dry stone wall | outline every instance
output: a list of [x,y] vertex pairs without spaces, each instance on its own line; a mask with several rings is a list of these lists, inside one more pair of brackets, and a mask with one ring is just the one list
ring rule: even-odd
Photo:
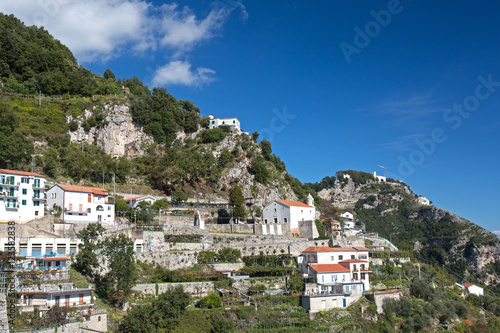
[[[195,297],[203,297],[207,296],[210,292],[214,290],[214,286],[213,282],[189,282],[185,283],[158,283],[158,294],[164,293],[171,288],[175,288],[181,285],[185,292]],[[156,284],[139,284],[135,286],[134,285],[133,290],[144,294],[156,295]]]

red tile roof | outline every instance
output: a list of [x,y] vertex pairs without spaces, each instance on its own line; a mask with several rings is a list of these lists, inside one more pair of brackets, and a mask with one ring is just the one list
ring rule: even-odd
[[66,191],[73,192],[77,192],[92,193],[96,195],[100,195],[107,196],[108,194],[106,189],[91,187],[70,185],[56,184]]
[[284,204],[288,206],[302,207],[311,208],[315,208],[304,203],[299,201],[281,200],[275,200],[277,201]]
[[369,249],[364,247],[352,247],[355,249],[359,251],[369,251]]
[[141,198],[148,197],[145,195],[143,196],[141,196],[129,198],[124,200],[125,201],[136,200]]
[[11,170],[4,169],[0,169],[0,173],[12,174],[24,176],[32,176],[45,178],[46,177],[42,175],[37,173],[27,172]]
[[472,287],[470,286],[474,286],[474,284],[470,283],[466,283],[463,285],[467,288]]
[[347,268],[339,264],[311,264],[310,267],[315,271],[318,273],[337,272],[349,272],[351,271]]

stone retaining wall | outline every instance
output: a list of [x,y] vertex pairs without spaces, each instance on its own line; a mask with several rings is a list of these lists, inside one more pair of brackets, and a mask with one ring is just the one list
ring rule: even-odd
[[[178,286],[182,286],[185,292],[189,294],[193,297],[203,297],[207,296],[210,292],[214,290],[214,286],[213,282],[189,282],[185,283],[158,283],[158,294],[165,293],[168,289],[177,287]],[[139,284],[135,286],[134,285],[133,290],[145,294],[156,295],[156,284]]]

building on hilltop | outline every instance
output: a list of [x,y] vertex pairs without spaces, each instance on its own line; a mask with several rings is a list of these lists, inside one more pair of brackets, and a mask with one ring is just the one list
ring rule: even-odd
[[108,202],[108,193],[107,189],[83,186],[57,184],[47,191],[47,197],[48,207],[52,208],[56,205],[62,208],[62,218],[64,222],[106,222],[111,223],[115,221],[115,204]]
[[417,200],[419,204],[424,205],[431,205],[431,203],[427,198],[422,196],[418,196],[418,199]]
[[301,235],[300,226],[302,224],[309,221],[313,224],[316,216],[316,210],[314,206],[314,198],[309,194],[306,200],[306,203],[300,201],[282,200],[275,200],[264,208],[263,215],[262,234],[276,234],[280,235],[285,234],[289,233],[284,231],[285,228],[292,235]]
[[361,298],[364,290],[370,290],[370,282],[369,275],[371,271],[369,264],[369,260],[368,249],[363,247],[353,247],[347,248],[323,246],[317,246],[306,248],[297,259],[299,272],[302,272],[304,277],[308,279],[312,277],[316,283],[308,284],[309,288],[305,292],[301,293],[301,299],[303,307],[310,312],[326,311],[335,308],[344,308],[348,306]]
[[385,176],[381,176],[377,175],[375,171],[372,174],[375,179],[380,182],[387,182],[387,178]]
[[225,125],[230,127],[232,132],[235,133],[242,133],[240,122],[237,118],[217,118],[212,115],[208,115],[209,121],[209,129],[211,129],[216,128],[220,126]]
[[24,222],[44,216],[44,209],[46,200],[45,191],[45,176],[36,173],[2,169],[0,169],[0,221],[11,221]]

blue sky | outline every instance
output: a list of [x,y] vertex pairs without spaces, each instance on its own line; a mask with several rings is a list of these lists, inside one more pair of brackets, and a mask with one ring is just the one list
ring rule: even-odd
[[451,211],[491,231],[500,230],[500,213],[495,209],[499,199],[500,177],[499,172],[500,114],[500,4],[492,1],[314,1],[180,1],[176,2],[131,0],[51,0],[42,5],[36,0],[5,0],[0,3],[0,11],[14,14],[28,24],[42,25],[75,53],[79,62],[97,74],[109,67],[117,77],[137,76],[150,86],[163,86],[178,99],[189,99],[202,109],[202,114],[239,118],[245,131],[258,131],[272,143],[273,151],[285,161],[288,171],[303,182],[313,182],[347,169],[384,173],[378,165],[387,166],[387,176],[403,180],[418,194],[426,196],[437,206]]

